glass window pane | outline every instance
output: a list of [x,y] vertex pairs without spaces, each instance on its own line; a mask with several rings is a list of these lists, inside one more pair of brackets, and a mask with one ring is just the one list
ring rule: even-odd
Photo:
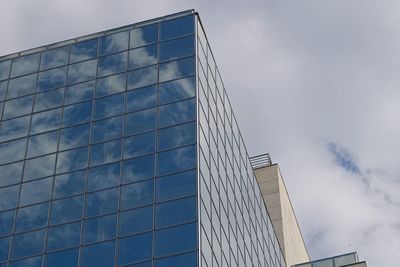
[[83,196],[78,196],[70,198],[53,201],[52,204],[51,209],[50,224],[54,225],[55,224],[59,224],[77,220],[80,220],[82,216],[83,200]]
[[32,112],[33,98],[32,94],[31,96],[28,96],[12,100],[6,101],[4,107],[3,116],[2,120],[28,114]]
[[178,267],[197,266],[197,252],[194,252],[190,253],[181,255],[158,259],[155,262],[155,267],[169,267],[171,266]]
[[89,138],[90,124],[83,124],[85,125],[81,125],[73,127],[62,129],[60,135],[59,146],[59,150],[62,150],[74,148],[82,146],[88,145],[89,142]]
[[9,75],[11,63],[11,60],[7,61],[0,62],[0,80],[7,79]]
[[96,58],[97,56],[98,38],[84,41],[74,44],[71,45],[70,59],[70,63],[72,63],[89,59]]
[[55,129],[60,127],[61,115],[61,109],[54,109],[56,110],[51,110],[35,114],[32,116],[31,129],[31,134],[38,133]]
[[[196,249],[197,245],[197,227],[196,223],[192,223],[181,226],[173,227],[157,231],[156,234],[156,256],[158,257],[170,254],[182,252]],[[172,239],[175,242],[171,242]]]
[[56,266],[59,267],[64,267],[77,266],[78,261],[79,249],[75,249],[71,250],[63,251],[46,255],[45,262],[45,266],[48,267]]
[[[9,81],[3,81],[1,82],[0,83],[0,101],[3,101],[5,99],[6,95],[7,88],[8,82]],[[1,117],[1,112],[0,115]],[[0,70],[1,72],[1,68]]]
[[158,94],[159,104],[165,104],[194,97],[196,94],[195,81],[195,77],[190,77],[163,83],[162,82],[159,86]]
[[43,249],[44,242],[45,236],[45,230],[43,229],[44,230],[35,231],[22,234],[18,235],[16,235],[13,241],[13,247],[12,258],[16,258],[28,256],[32,256],[33,255],[42,253]]
[[143,206],[153,203],[154,187],[154,183],[151,179],[150,181],[140,182],[128,185],[121,187],[121,199],[120,208],[121,210]]
[[161,150],[172,148],[185,145],[192,144],[196,142],[196,124],[194,123],[190,123],[172,127],[162,129],[158,131],[158,149]]
[[111,164],[98,167],[90,169],[89,171],[87,185],[87,189],[88,191],[92,191],[101,189],[114,186],[119,184],[120,180],[120,164],[119,162],[117,163]]
[[7,95],[7,99],[9,99],[31,94],[35,91],[37,76],[37,74],[32,74],[30,75],[24,76],[9,80],[8,90]]
[[52,154],[53,155],[49,155],[31,159],[30,160],[26,160],[25,165],[23,179],[25,181],[32,180],[43,177],[50,176],[54,174],[54,171],[56,155]]
[[118,264],[125,264],[133,262],[141,261],[152,257],[152,242],[153,236],[152,232],[147,233],[126,238],[119,239],[118,246],[119,250],[118,257]]
[[59,173],[76,170],[82,169],[86,167],[87,166],[88,154],[88,147],[83,147],[85,148],[81,148],[64,152],[62,152],[58,154],[57,165],[57,173]]
[[130,137],[124,139],[124,155],[123,153],[124,159],[125,159],[133,157],[136,157],[151,153],[154,153],[155,144],[154,136],[154,132],[150,132],[148,133],[142,134]]
[[106,97],[100,99],[96,99],[95,106],[95,119],[99,119],[109,117],[115,115],[121,114],[123,112],[124,104],[124,94],[117,94],[119,95],[115,95]]
[[[5,261],[7,261],[9,250],[9,248],[11,237],[6,237],[8,238],[1,238],[0,241],[0,262]],[[4,265],[0,265],[1,266],[6,266],[6,262]]]
[[196,166],[196,151],[195,146],[190,146],[163,152],[159,153],[157,161],[158,165],[157,166],[157,175],[164,175],[178,171],[193,168]]
[[147,108],[152,107],[156,105],[157,87],[155,86],[148,86],[150,87],[145,87],[143,88],[130,91],[127,93],[126,108],[126,112],[131,112]]
[[52,188],[52,178],[46,178],[48,179],[44,179],[26,183],[23,183],[21,189],[21,194],[19,204],[19,206],[22,206],[31,204],[50,200]]
[[196,106],[195,99],[187,100],[159,107],[158,118],[158,127],[164,127],[176,124],[192,121],[196,119]]
[[142,157],[129,160],[123,162],[123,174],[122,181],[123,183],[127,183],[139,181],[146,179],[152,178],[154,174],[154,155],[149,155],[151,156]]
[[156,179],[156,198],[157,202],[178,198],[185,196],[192,195],[196,193],[196,173],[197,172],[193,171],[186,172],[177,174],[163,177]]
[[61,67],[63,68],[54,69],[42,72],[39,73],[37,88],[38,91],[42,91],[49,90],[55,88],[60,87],[65,85],[67,69],[66,67]]
[[15,211],[13,210],[9,211],[0,213],[0,236],[4,236],[10,234],[12,231],[14,216]]
[[55,176],[53,198],[65,197],[66,196],[82,193],[85,191],[85,171],[76,171],[78,172],[69,173],[61,175]]
[[66,65],[68,61],[69,47],[70,46],[65,46],[63,47],[62,47],[42,52],[41,63],[41,70],[57,67],[64,65]]
[[106,267],[110,266],[114,266],[115,245],[115,241],[106,242],[89,246],[83,247],[80,259],[80,266],[102,266]]
[[117,116],[119,117],[114,117],[107,119],[99,121],[96,121],[92,126],[92,133],[91,131],[92,137],[91,139],[93,144],[94,143],[105,141],[111,139],[117,138],[122,136],[122,116]]
[[13,186],[2,188],[0,188],[0,211],[4,210],[11,209],[15,208],[16,206],[19,190],[19,185],[15,185],[17,186]]
[[189,34],[194,33],[194,16],[192,15],[191,15],[179,18],[165,21],[161,23],[160,33],[160,37],[162,41],[163,40]]
[[196,207],[196,197],[191,197],[189,198],[181,199],[173,201],[157,204],[155,211],[156,213],[156,227],[158,228],[188,222],[195,220],[197,216]]
[[195,71],[194,66],[194,57],[189,57],[191,58],[187,58],[160,64],[159,71],[159,81],[162,82],[179,78],[181,78],[194,75]]
[[89,243],[114,238],[116,234],[116,213],[111,215],[89,219],[84,221],[83,230],[83,243]]
[[340,266],[355,263],[356,261],[356,259],[355,254],[347,254],[349,255],[345,255],[338,257],[336,257],[334,258],[335,266]]
[[90,82],[81,83],[76,85],[70,86],[65,89],[65,93],[64,102],[66,104],[70,104],[87,100],[91,100],[93,98],[93,94],[95,86],[95,81],[88,81]]
[[90,101],[65,107],[64,109],[63,118],[63,126],[69,126],[78,124],[90,121],[92,113],[92,102]]
[[25,152],[24,151],[26,147],[26,138],[22,139],[21,139],[13,141],[8,141],[10,142],[0,144],[0,151],[2,151],[2,153],[0,153],[0,164],[4,164],[15,161],[22,160],[24,156]]
[[118,202],[118,188],[111,189],[88,194],[87,195],[86,199],[85,214],[87,216],[94,216],[113,212],[117,210]]
[[54,90],[41,93],[36,95],[35,99],[34,112],[42,111],[48,109],[50,109],[61,106],[62,104],[64,92],[64,88]]
[[121,140],[114,140],[116,141],[112,141],[104,143],[97,144],[92,146],[91,150],[90,165],[93,166],[107,163],[115,161],[120,160],[121,156]]
[[129,70],[145,67],[151,65],[156,64],[158,63],[157,50],[157,45],[155,44],[156,45],[152,45],[132,50],[129,51]]
[[6,121],[2,121],[0,124],[0,142],[2,142],[21,137],[27,136],[29,128],[30,118],[30,116],[24,116],[26,117],[22,117]]
[[152,130],[156,127],[156,108],[151,108],[153,109],[149,109],[125,115],[125,129],[124,134],[127,135],[135,134],[147,131]]
[[49,205],[48,203],[43,203],[45,204],[42,204],[31,206],[24,208],[18,209],[17,214],[16,225],[15,230],[19,232],[37,228],[40,228],[46,226],[47,222]]
[[194,35],[186,37],[177,39],[161,43],[160,44],[160,62],[172,60],[183,57],[190,56],[194,55]]
[[33,54],[16,58],[13,61],[11,71],[11,75],[9,76],[13,77],[31,73],[36,72],[38,71],[39,65],[40,53],[35,53],[37,54]]
[[131,30],[130,35],[130,47],[133,48],[157,42],[158,38],[158,24],[153,24],[146,26],[142,27]]
[[113,94],[125,91],[126,83],[126,75],[125,73],[123,74],[115,75],[103,78],[97,80],[96,89],[96,97],[99,97]]
[[49,228],[48,231],[47,246],[47,250],[50,251],[79,245],[80,239],[81,222],[76,222],[78,223],[66,224]]
[[54,131],[48,133],[36,135],[29,138],[28,144],[27,157],[33,157],[51,153],[56,152],[57,148],[58,135],[58,131]]
[[70,84],[82,82],[90,80],[95,78],[96,77],[97,65],[97,60],[88,60],[90,61],[86,61],[79,63],[69,65],[68,76],[68,84]]
[[0,166],[0,187],[5,186],[6,186],[18,183],[21,181],[22,173],[22,168],[23,162],[18,162],[16,163]]
[[118,73],[126,71],[127,65],[127,56],[128,56],[127,52],[123,52],[121,53],[114,54],[100,58],[99,57],[98,68],[98,76],[100,77]]
[[119,234],[124,235],[152,230],[153,228],[153,206],[149,206],[147,207],[141,208],[119,213]]
[[32,267],[41,267],[42,265],[42,256],[37,256],[39,257],[30,258],[22,260],[16,261],[9,263],[8,267],[23,267],[27,266]]
[[129,32],[127,31],[123,31],[125,32],[121,32],[104,36],[100,38],[100,55],[103,55],[117,52],[127,50],[129,41],[128,40],[129,36]]
[[148,67],[129,72],[128,75],[128,81],[127,83],[128,89],[133,89],[148,86],[157,83],[157,66],[151,66],[149,67]]

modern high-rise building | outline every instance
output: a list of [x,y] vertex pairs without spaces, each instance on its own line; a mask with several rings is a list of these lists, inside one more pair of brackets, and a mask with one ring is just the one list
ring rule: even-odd
[[275,189],[269,190],[270,177],[265,176],[265,169],[272,166],[256,166],[251,162],[198,14],[191,10],[179,13],[0,57],[0,267],[42,266],[71,267],[78,266],[101,267],[121,266],[142,267],[283,267],[310,261],[284,186],[278,178]]

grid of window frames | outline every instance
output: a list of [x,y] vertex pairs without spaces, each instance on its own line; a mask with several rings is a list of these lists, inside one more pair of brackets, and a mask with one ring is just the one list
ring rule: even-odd
[[201,257],[200,261],[202,267],[285,267],[285,262],[263,200],[251,166],[247,152],[218,70],[200,22],[198,23],[197,64],[198,72],[199,126],[199,162],[200,176],[199,180],[200,196],[200,222]]
[[195,49],[195,15],[166,18],[140,27],[133,25],[77,41],[0,62],[0,266],[134,266],[138,267],[197,266],[198,259],[197,192]]

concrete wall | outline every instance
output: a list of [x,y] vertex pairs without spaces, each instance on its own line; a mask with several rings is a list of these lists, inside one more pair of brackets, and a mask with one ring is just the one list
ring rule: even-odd
[[262,194],[270,216],[286,261],[287,266],[310,261],[308,253],[299,228],[287,191],[281,174],[278,165],[274,164],[269,166],[256,169],[254,171],[261,189]]

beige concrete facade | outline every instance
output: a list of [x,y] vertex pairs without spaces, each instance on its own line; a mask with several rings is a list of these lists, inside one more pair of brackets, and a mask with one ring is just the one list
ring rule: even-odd
[[254,170],[258,182],[269,214],[271,219],[286,261],[287,266],[310,261],[308,253],[296,218],[278,165],[274,164],[269,166],[258,168]]

